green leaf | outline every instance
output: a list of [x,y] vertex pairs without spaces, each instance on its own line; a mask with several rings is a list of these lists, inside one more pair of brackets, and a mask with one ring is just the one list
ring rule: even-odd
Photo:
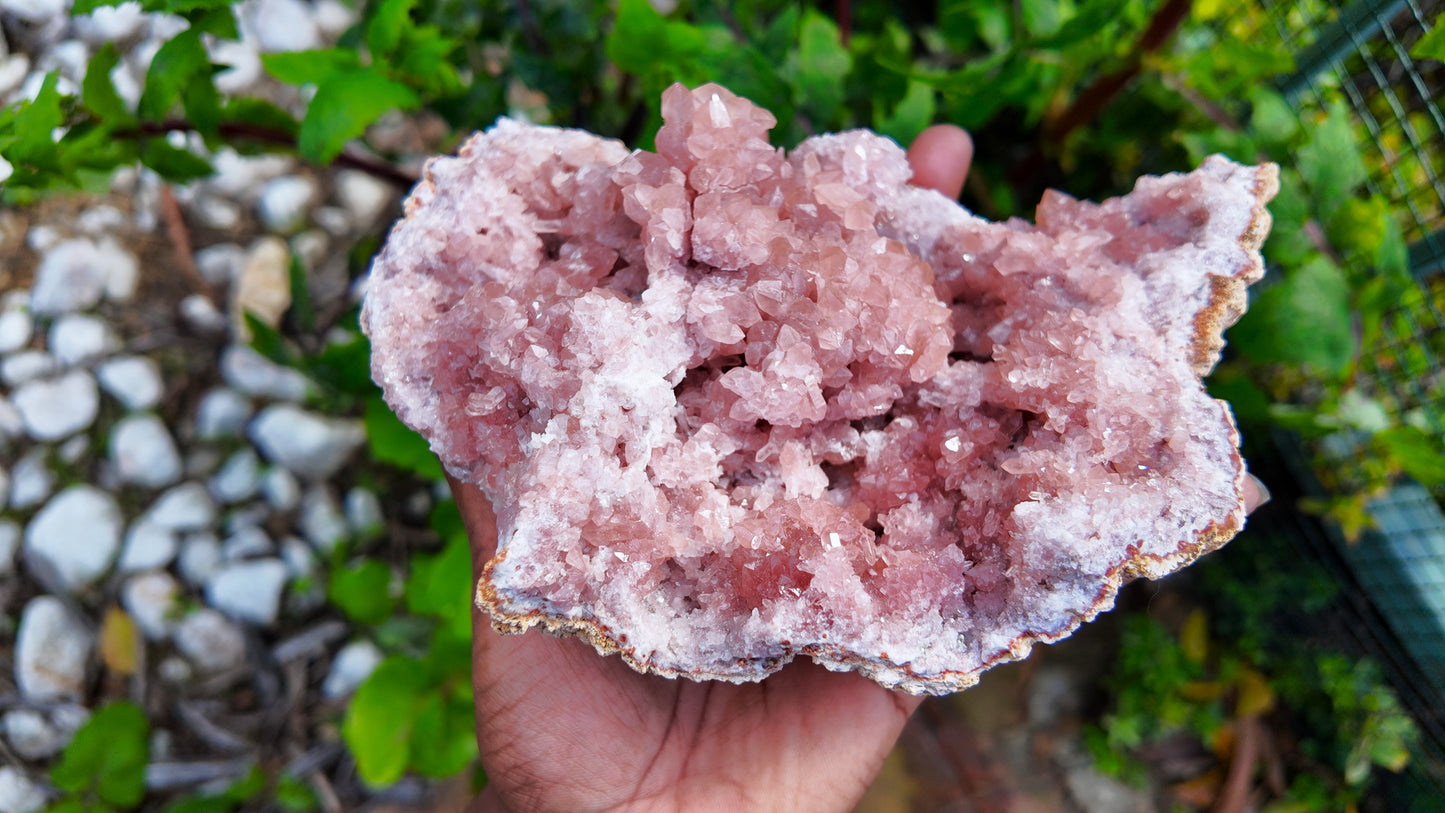
[[[216,5],[204,2],[193,2],[183,15],[190,23],[192,30],[226,40],[236,40],[240,37],[235,14],[227,4]],[[173,12],[180,10],[175,8]]]
[[146,75],[145,84],[138,106],[139,115],[147,120],[158,121],[164,120],[184,97],[188,99],[187,112],[189,116],[189,98],[194,96],[198,104],[204,104],[199,97],[208,95],[206,91],[195,89],[199,84],[209,85],[211,95],[216,93],[212,79],[212,67],[198,31],[188,28],[165,42],[155,54]]
[[1351,127],[1352,117],[1344,105],[1334,105],[1325,120],[1313,129],[1309,142],[1297,152],[1299,171],[1325,218],[1339,205],[1352,196],[1354,192],[1367,179],[1367,171]]
[[390,616],[395,609],[396,601],[390,593],[392,574],[386,564],[376,559],[367,559],[355,567],[338,569],[332,573],[328,595],[330,601],[355,621],[366,624],[376,624]]
[[368,67],[354,71],[334,74],[319,85],[300,128],[298,146],[303,157],[319,164],[327,164],[339,154],[350,139],[361,136],[369,125],[382,115],[396,109],[412,109],[421,103],[412,89],[382,76]]
[[416,26],[409,15],[416,4],[416,0],[384,0],[377,9],[366,28],[366,38],[367,46],[374,60],[380,60],[393,54],[402,40],[405,33]]
[[901,145],[909,145],[926,128],[933,122],[936,111],[935,91],[929,84],[913,79],[908,80],[906,93],[886,115],[875,115],[875,130],[892,138]]
[[94,55],[89,62],[82,85],[82,100],[87,108],[109,124],[127,123],[134,118],[116,90],[110,75],[120,56],[112,43],[105,43]]
[[674,23],[667,20],[646,0],[620,0],[614,24],[605,44],[606,55],[620,70],[640,75],[647,75],[656,67],[669,65],[683,60],[707,47],[705,37],[699,29],[683,23]]
[[1414,426],[1405,426],[1387,430],[1376,435],[1375,438],[1387,452],[1392,460],[1408,475],[1424,486],[1431,487],[1445,484],[1445,451],[1439,438]]
[[460,773],[477,755],[477,747],[474,712],[471,702],[433,692],[421,703],[411,738],[411,762],[419,774],[431,777],[447,777]]
[[1410,55],[1417,59],[1445,62],[1445,20],[1437,18],[1432,29],[1417,41],[1411,49]]
[[426,672],[418,662],[401,656],[394,656],[384,661],[358,690],[347,710],[341,733],[356,759],[358,771],[363,781],[372,786],[389,785],[401,777],[410,763],[412,734],[417,716],[434,687]]
[[376,459],[433,480],[443,480],[442,469],[426,440],[401,422],[381,398],[377,397],[367,401],[363,417],[372,455]]
[[1252,107],[1250,125],[1255,135],[1265,143],[1273,145],[1283,145],[1290,141],[1299,130],[1299,115],[1278,92],[1262,87],[1253,90],[1251,94]]
[[1365,199],[1349,198],[1333,209],[1325,226],[1330,243],[1341,253],[1350,257],[1360,257],[1368,261],[1372,260],[1385,239],[1386,224],[1391,218],[1389,202],[1382,196],[1373,196]]
[[291,253],[288,269],[288,281],[292,302],[290,312],[297,327],[308,333],[314,333],[316,329],[316,321],[310,295],[308,274],[298,255]]
[[148,760],[148,721],[141,709],[128,702],[115,702],[98,709],[75,736],[51,771],[51,779],[58,788],[74,793],[93,792],[102,800],[118,807],[129,808],[138,805],[145,795],[145,770]]
[[318,86],[335,74],[349,72],[361,67],[360,58],[354,50],[340,48],[265,54],[261,56],[262,64],[266,71],[279,81],[295,85],[313,84]]
[[1221,367],[1208,380],[1208,392],[1210,396],[1227,401],[1241,423],[1258,423],[1269,419],[1269,398],[1264,392],[1236,368]]
[[299,130],[299,122],[288,113],[270,102],[254,98],[244,97],[230,100],[222,111],[222,117],[224,121],[247,124],[284,133],[294,137]]
[[1020,5],[1023,24],[1031,37],[1046,37],[1058,32],[1064,21],[1065,11],[1061,0],[1021,0]]
[[299,364],[296,355],[276,328],[257,317],[248,310],[243,315],[244,322],[252,336],[251,347],[264,357],[282,366],[295,367]]
[[315,794],[307,784],[292,774],[283,774],[276,785],[275,800],[278,807],[288,813],[309,813],[319,807]]
[[1327,259],[1318,257],[1259,295],[1243,319],[1229,331],[1228,337],[1241,353],[1256,362],[1306,365],[1321,373],[1338,374],[1349,364],[1355,353],[1355,338],[1352,330],[1349,289],[1342,271]]
[[317,355],[305,361],[305,368],[309,375],[322,384],[338,392],[354,396],[375,396],[378,391],[370,376],[370,346],[366,336],[358,332],[351,336],[349,341],[331,342]]
[[456,637],[465,639],[470,636],[473,586],[469,541],[464,532],[448,539],[442,552],[433,555],[419,554],[412,557],[405,592],[408,610],[414,614],[434,616],[441,619],[449,633]]
[[825,128],[829,126],[843,100],[846,86],[845,79],[852,67],[851,55],[841,41],[839,30],[831,19],[812,9],[806,9],[799,32],[799,40],[795,59],[789,59],[789,70],[784,74],[791,79],[797,105],[810,119],[817,128]]
[[169,181],[182,183],[209,176],[215,171],[209,162],[188,150],[175,147],[162,138],[152,138],[147,140],[141,154],[142,163]]

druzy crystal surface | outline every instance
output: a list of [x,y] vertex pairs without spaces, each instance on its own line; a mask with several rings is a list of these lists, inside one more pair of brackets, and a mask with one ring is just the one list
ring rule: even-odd
[[373,341],[374,374],[399,417],[424,434],[451,473],[482,488],[498,512],[499,547],[478,587],[478,601],[504,632],[536,626],[580,636],[641,670],[700,679],[758,680],[800,654],[907,691],[941,693],[972,685],[981,670],[1063,636],[1111,605],[1120,583],[1137,575],[1159,576],[1222,544],[1243,524],[1242,465],[1230,412],[1200,386],[1260,267],[1275,170],[1211,158],[1193,173],[1140,179],[1131,195],[1096,205],[1048,193],[1033,223],[983,221],[936,193],[912,187],[905,154],[894,142],[864,131],[810,138],[789,154],[768,145],[773,115],[715,85],[667,90],[654,154],[581,132],[500,121],[452,157],[433,159],[373,270],[363,322]]

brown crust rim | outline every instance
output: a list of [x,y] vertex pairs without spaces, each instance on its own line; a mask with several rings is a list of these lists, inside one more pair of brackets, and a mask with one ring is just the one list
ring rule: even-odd
[[[809,657],[831,671],[856,671],[885,687],[915,695],[941,695],[976,686],[982,672],[999,665],[1027,657],[1035,644],[1058,642],[1113,606],[1121,586],[1140,576],[1160,578],[1223,546],[1242,529],[1245,521],[1244,483],[1248,476],[1239,448],[1239,435],[1230,410],[1220,406],[1231,440],[1231,461],[1235,469],[1235,507],[1227,516],[1211,523],[1188,540],[1181,540],[1175,553],[1165,556],[1146,555],[1133,548],[1125,559],[1105,574],[1104,582],[1087,611],[1074,615],[1060,630],[1025,633],[1013,639],[1004,650],[975,669],[928,676],[917,674],[906,665],[870,658],[821,643],[787,648],[783,655],[762,659],[739,658],[732,670],[672,670],[653,663],[618,641],[610,629],[594,620],[550,616],[540,611],[509,613],[502,609],[502,600],[490,579],[493,568],[506,558],[503,550],[485,565],[475,593],[476,605],[490,616],[493,629],[502,634],[520,634],[537,625],[553,636],[571,635],[590,643],[601,656],[617,654],[634,670],[670,678],[682,677],[697,681],[719,680],[737,683],[760,681],[798,657]],[[1259,252],[1272,222],[1266,205],[1278,191],[1278,166],[1272,163],[1256,166],[1251,219],[1238,241],[1249,262],[1232,277],[1210,277],[1209,300],[1194,318],[1193,340],[1187,353],[1193,370],[1201,379],[1211,371],[1223,346],[1223,331],[1244,314],[1247,285],[1263,277],[1263,260]]]

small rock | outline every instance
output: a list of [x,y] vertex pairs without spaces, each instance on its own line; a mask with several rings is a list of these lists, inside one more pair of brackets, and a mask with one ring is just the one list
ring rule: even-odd
[[[234,285],[231,300],[231,316],[233,333],[244,341],[249,339],[251,334],[244,317],[247,312],[271,327],[276,327],[291,304],[290,275],[290,252],[285,241],[276,236],[266,236],[255,241],[247,253],[241,272]],[[282,178],[269,183],[274,184],[288,179]]]
[[359,230],[369,229],[375,222],[391,205],[395,194],[394,190],[386,183],[365,172],[347,169],[338,171],[335,180],[337,198],[346,209]]
[[55,477],[47,463],[44,447],[35,447],[16,462],[11,472],[10,504],[12,508],[19,509],[29,508],[45,500],[52,492],[55,482]]
[[358,21],[358,14],[356,10],[337,0],[320,0],[313,4],[315,21],[321,32],[329,38],[337,38]]
[[128,302],[134,297],[139,280],[139,266],[136,257],[109,236],[101,240],[98,246],[103,261],[104,289],[106,298],[112,302],[123,303]]
[[173,685],[180,686],[188,684],[194,676],[194,671],[189,663],[184,658],[177,656],[169,656],[162,659],[157,667],[157,671],[162,680]]
[[56,320],[49,329],[48,350],[62,365],[71,366],[87,362],[112,352],[120,346],[119,340],[106,323],[96,317],[84,314],[68,314]]
[[245,529],[262,527],[271,516],[271,509],[265,503],[257,502],[232,511],[226,518],[223,526],[226,534],[231,535]]
[[[251,22],[262,52],[284,52],[315,49],[322,43],[310,8],[297,0],[260,0],[253,5]],[[4,0],[8,2],[25,3],[57,2],[57,0]]]
[[203,440],[212,440],[233,437],[239,434],[253,413],[253,409],[249,400],[236,391],[225,388],[219,388],[208,391],[203,397],[197,409],[196,426],[197,437]]
[[27,350],[10,355],[0,362],[0,381],[11,387],[16,387],[27,382],[36,380],[52,374],[59,369],[59,362],[47,352],[38,350]]
[[278,511],[286,512],[295,509],[299,504],[301,496],[300,486],[294,475],[282,467],[273,467],[266,472],[261,483],[261,493],[266,502]]
[[176,603],[181,594],[180,585],[165,571],[152,571],[135,576],[126,581],[121,591],[121,603],[144,635],[151,640],[163,640],[172,634],[176,625],[173,617]]
[[331,493],[324,485],[317,485],[308,490],[301,500],[300,511],[297,520],[297,527],[308,541],[320,551],[327,554],[348,537],[349,527],[342,513],[338,510],[336,502]]
[[351,695],[372,673],[382,661],[383,655],[377,647],[368,641],[355,641],[342,648],[333,659],[330,671],[324,681],[321,690],[323,696],[330,699],[338,699]]
[[374,537],[380,533],[385,521],[380,501],[375,493],[363,487],[357,486],[346,493],[344,500],[344,510],[350,528],[357,537],[365,539]]
[[87,428],[94,422],[99,406],[99,396],[94,377],[86,370],[73,370],[57,378],[28,382],[14,392],[12,398],[28,434],[33,438],[43,441],[59,440]]
[[66,465],[73,465],[79,462],[90,448],[90,438],[85,435],[77,435],[71,437],[60,444],[57,450],[57,458]]
[[69,487],[52,498],[32,519],[25,531],[24,554],[27,566],[42,583],[64,592],[72,592],[92,584],[108,570],[119,548],[123,523],[122,515],[114,497],[91,486],[82,484]]
[[287,577],[287,566],[278,559],[261,559],[228,564],[207,584],[205,592],[209,604],[232,618],[262,626],[269,626],[275,622],[280,608],[282,593]]
[[117,568],[120,572],[135,572],[166,567],[176,556],[179,544],[176,531],[153,522],[143,516],[132,524],[126,534]]
[[40,702],[63,699],[78,699],[83,697],[87,665],[93,645],[93,637],[80,620],[72,614],[63,602],[53,596],[43,595],[30,600],[22,612],[15,647],[15,679],[22,695],[29,701]]
[[222,461],[221,452],[216,448],[209,446],[194,446],[186,453],[185,468],[187,478],[197,479],[209,476],[219,467]]
[[244,394],[259,397],[268,397],[288,401],[301,401],[312,391],[312,383],[298,371],[276,364],[245,345],[230,345],[222,353],[220,366],[223,379],[228,385]]
[[24,54],[12,54],[0,60],[0,96],[8,97],[11,93],[22,85],[30,71],[30,61],[28,56]]
[[24,433],[24,425],[19,413],[10,400],[5,395],[0,395],[0,450],[3,450],[10,441],[22,437]]
[[292,159],[279,155],[259,155],[243,156],[230,147],[222,147],[214,153],[212,163],[216,173],[204,182],[209,189],[223,197],[251,201],[267,179],[289,172],[295,163]]
[[162,421],[154,415],[139,414],[123,417],[113,428],[110,438],[110,458],[122,481],[150,488],[158,488],[178,481],[183,473],[180,455],[175,443]]
[[228,231],[241,224],[243,212],[242,208],[233,201],[210,195],[199,195],[190,205],[191,210],[202,224],[213,229]]
[[227,561],[237,561],[269,555],[273,553],[273,546],[270,537],[260,527],[248,527],[239,529],[228,538],[223,545],[222,552],[223,559]]
[[212,62],[228,67],[215,75],[215,83],[218,90],[228,95],[234,96],[243,94],[250,88],[264,75],[263,67],[253,42],[218,40],[210,48]]
[[0,314],[0,354],[13,352],[26,346],[30,340],[33,332],[33,319],[28,312],[21,310],[9,310]]
[[323,417],[289,404],[275,404],[265,408],[250,424],[249,435],[260,451],[269,460],[286,468],[304,479],[323,480],[336,473],[366,438],[364,429],[358,420]]
[[333,206],[319,207],[313,214],[314,221],[328,233],[335,237],[345,236],[351,230],[351,217],[345,208]]
[[305,225],[308,212],[317,193],[316,184],[306,176],[281,176],[269,181],[262,188],[257,208],[262,223],[271,231],[286,234],[297,231]]
[[39,813],[48,803],[47,795],[43,787],[30,780],[18,769],[8,764],[0,768],[0,809],[9,813]]
[[[209,285],[218,288],[226,288],[238,277],[245,261],[246,251],[241,246],[234,243],[219,243],[197,251],[194,258],[199,272]],[[217,153],[218,162],[221,153]]]
[[52,44],[40,52],[37,61],[37,70],[48,72],[58,70],[62,76],[78,82],[82,79],[86,70],[88,50],[83,42],[73,39],[67,39]]
[[96,205],[81,212],[76,219],[76,225],[82,231],[93,236],[99,236],[123,228],[127,221],[125,214],[115,207],[107,205]]
[[101,364],[96,371],[97,378],[101,387],[130,411],[150,409],[158,404],[164,394],[164,387],[158,365],[149,358],[129,355],[112,358]]
[[89,717],[89,713],[82,705],[66,704],[55,708],[50,718],[36,709],[20,708],[6,712],[0,724],[11,747],[21,757],[32,760],[48,759],[63,750],[77,731]]
[[244,634],[238,626],[218,612],[209,608],[200,608],[188,614],[176,628],[173,637],[177,649],[199,669],[206,672],[220,672],[240,665],[245,662],[246,647]]
[[304,540],[289,536],[281,540],[280,547],[280,554],[283,561],[287,566],[289,575],[293,580],[308,579],[315,575],[317,566],[317,558],[311,547]]
[[182,319],[196,332],[204,334],[219,334],[224,332],[228,326],[225,318],[217,308],[210,298],[202,294],[193,294],[182,299],[177,308]]
[[209,582],[219,573],[224,562],[221,545],[218,539],[210,533],[187,534],[181,546],[178,559],[178,570],[183,579],[189,584],[195,587],[202,587]]
[[21,536],[21,530],[15,522],[8,520],[0,520],[0,574],[7,574],[13,572],[15,555],[19,547]]
[[181,531],[201,530],[210,527],[215,519],[215,507],[203,486],[194,482],[189,482],[167,489],[145,514],[149,521],[168,528]]
[[35,273],[35,282],[32,290],[31,309],[36,315],[53,316],[88,309],[99,303],[105,292],[105,263],[94,242],[88,239],[78,238],[59,242],[45,252]]
[[228,504],[240,502],[249,499],[258,493],[261,483],[260,460],[251,449],[246,448],[231,455],[212,478],[208,482],[209,493],[219,502]]

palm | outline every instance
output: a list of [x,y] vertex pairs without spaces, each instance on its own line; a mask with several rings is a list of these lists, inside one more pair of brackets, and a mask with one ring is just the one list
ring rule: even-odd
[[[888,691],[854,673],[832,673],[810,663],[794,663],[763,682],[738,686],[717,682],[701,683],[637,674],[617,658],[599,658],[586,643],[534,634],[498,636],[479,611],[475,617],[473,669],[480,752],[491,779],[488,792],[477,805],[533,811],[670,810],[848,810],[863,795],[919,699]],[[958,196],[973,148],[960,130],[936,128],[918,139],[909,155],[919,183]],[[496,550],[495,518],[485,497],[474,487],[451,482],[472,539],[475,573]]]

